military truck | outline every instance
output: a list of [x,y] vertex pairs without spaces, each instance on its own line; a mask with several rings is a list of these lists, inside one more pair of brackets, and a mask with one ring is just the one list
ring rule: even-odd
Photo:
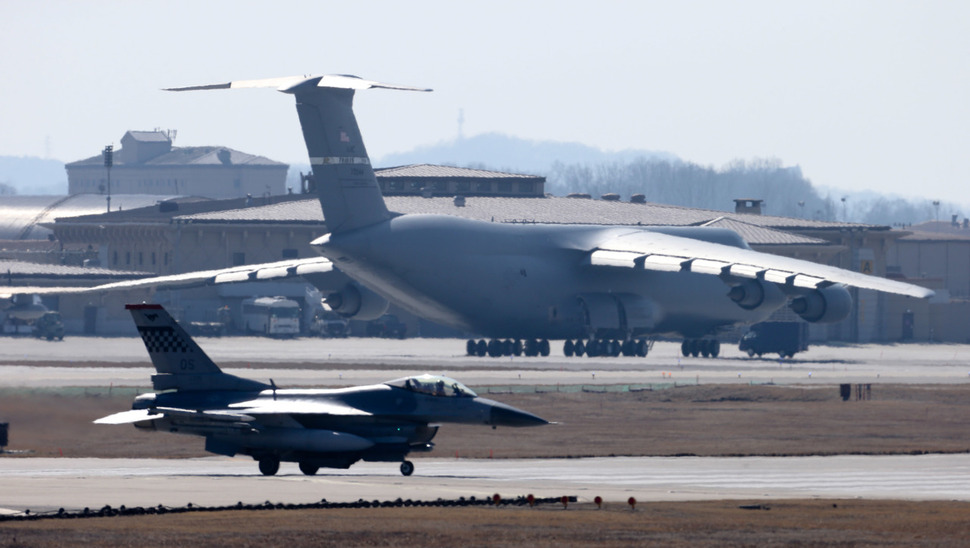
[[746,352],[750,356],[761,356],[767,353],[778,353],[781,358],[792,357],[797,353],[808,350],[808,324],[804,322],[789,322],[771,321],[752,325],[749,332],[742,337],[739,343],[739,349]]

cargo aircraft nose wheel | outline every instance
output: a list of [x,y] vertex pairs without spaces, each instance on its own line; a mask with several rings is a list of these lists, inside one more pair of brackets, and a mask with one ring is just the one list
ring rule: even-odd
[[401,463],[400,470],[403,476],[409,476],[413,473],[414,469],[414,464],[410,461],[406,460]]

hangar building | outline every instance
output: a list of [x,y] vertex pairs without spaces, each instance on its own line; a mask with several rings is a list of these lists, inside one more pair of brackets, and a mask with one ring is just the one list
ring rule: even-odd
[[103,154],[67,164],[68,194],[81,194],[116,195],[120,194],[177,195],[191,195],[219,199],[266,196],[285,194],[288,165],[262,157],[219,146],[173,147],[172,140],[173,132],[153,131],[128,131],[121,139],[122,149],[113,152],[112,167],[107,169]]

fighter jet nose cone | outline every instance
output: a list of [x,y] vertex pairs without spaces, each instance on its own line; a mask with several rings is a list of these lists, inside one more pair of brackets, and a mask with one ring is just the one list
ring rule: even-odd
[[548,424],[548,421],[530,413],[516,409],[510,406],[499,404],[491,407],[489,424],[496,426],[509,426],[514,427],[535,426]]

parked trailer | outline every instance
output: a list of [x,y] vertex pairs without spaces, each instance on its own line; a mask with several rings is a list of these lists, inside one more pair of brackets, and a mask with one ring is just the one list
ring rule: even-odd
[[248,332],[259,333],[270,336],[294,336],[300,333],[300,308],[298,302],[282,297],[260,297],[242,300],[242,312],[243,324]]

